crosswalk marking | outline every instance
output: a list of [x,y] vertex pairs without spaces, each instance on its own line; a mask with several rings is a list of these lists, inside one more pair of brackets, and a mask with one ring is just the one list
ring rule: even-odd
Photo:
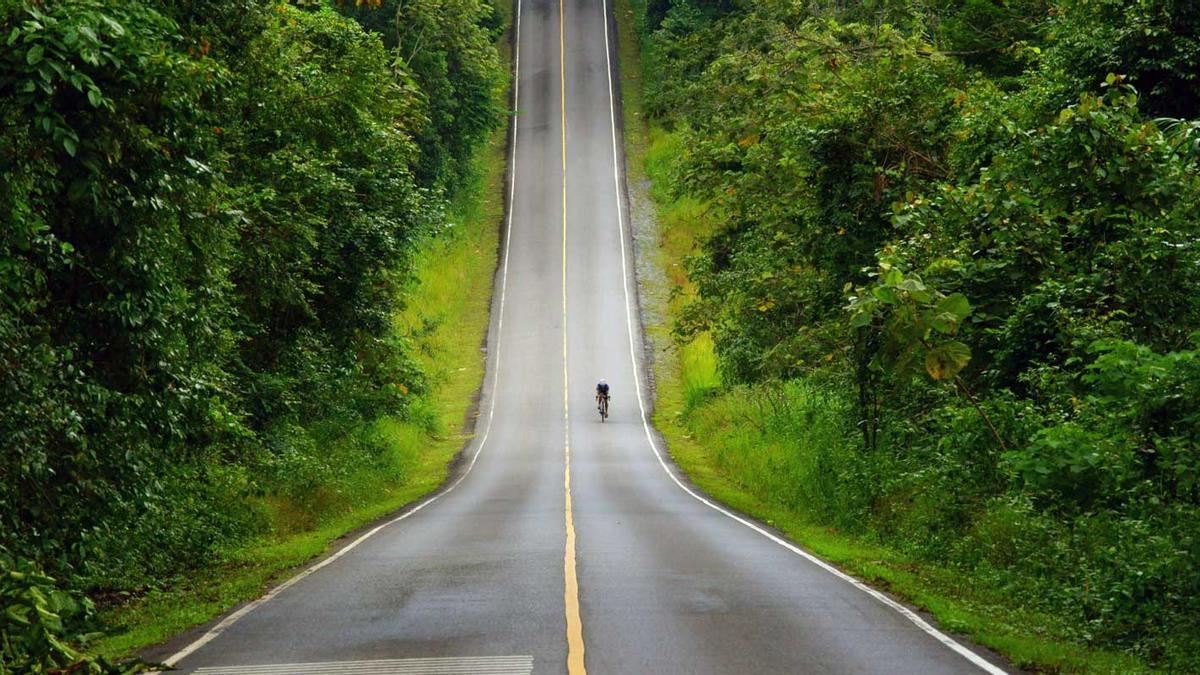
[[419,658],[324,662],[202,667],[194,671],[194,675],[527,675],[533,671],[533,657],[528,655],[518,656]]

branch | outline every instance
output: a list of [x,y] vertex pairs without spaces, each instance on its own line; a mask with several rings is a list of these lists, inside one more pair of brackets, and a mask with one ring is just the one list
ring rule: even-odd
[[981,416],[989,430],[997,441],[1002,451],[1007,452],[1008,448],[1006,444],[987,414],[978,403],[961,377],[956,375],[954,379],[959,390]]

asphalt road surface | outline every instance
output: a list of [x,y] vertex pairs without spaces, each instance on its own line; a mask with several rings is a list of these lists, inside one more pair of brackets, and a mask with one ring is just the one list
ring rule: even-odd
[[[992,656],[940,633],[906,608],[807,556],[759,526],[723,511],[680,483],[645,422],[638,389],[644,385],[629,232],[622,216],[617,92],[613,91],[615,35],[603,0],[518,0],[516,110],[509,212],[489,339],[489,362],[476,438],[465,454],[468,470],[437,497],[362,536],[254,603],[175,642],[158,656],[188,673],[251,675],[290,673],[370,674],[411,673],[722,673],[1001,673]],[[612,386],[611,418],[601,425],[593,399],[594,383],[603,376]]]

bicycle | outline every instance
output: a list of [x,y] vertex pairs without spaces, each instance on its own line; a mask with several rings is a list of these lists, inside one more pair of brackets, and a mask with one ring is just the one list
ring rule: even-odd
[[607,419],[608,415],[609,399],[609,395],[600,395],[598,402],[598,410],[602,424]]

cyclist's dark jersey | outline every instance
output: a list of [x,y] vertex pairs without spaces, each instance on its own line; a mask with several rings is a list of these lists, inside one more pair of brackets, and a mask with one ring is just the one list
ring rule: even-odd
[[609,392],[609,385],[606,383],[602,384],[597,384],[596,390],[598,395],[608,396]]

